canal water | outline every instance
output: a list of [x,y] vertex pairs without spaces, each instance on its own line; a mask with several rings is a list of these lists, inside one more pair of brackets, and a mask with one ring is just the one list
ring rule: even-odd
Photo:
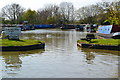
[[21,39],[33,39],[45,41],[45,49],[41,50],[41,49],[29,51],[19,52],[2,52],[1,60],[2,62],[2,77],[5,78],[114,78],[118,77],[118,58],[119,56],[117,51],[103,50],[92,49],[88,49],[77,47],[77,40],[86,36],[86,33],[73,30],[69,30],[51,29],[42,29],[38,30],[28,31],[23,31],[22,34]]

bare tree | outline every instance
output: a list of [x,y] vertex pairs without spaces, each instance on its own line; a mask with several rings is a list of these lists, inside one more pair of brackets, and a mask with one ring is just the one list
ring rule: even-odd
[[101,14],[102,10],[102,8],[97,5],[92,5],[84,7],[78,9],[77,12],[79,20],[80,18],[83,19],[88,17],[97,15]]
[[37,19],[40,21],[38,22],[44,24],[48,23],[47,20],[54,17],[56,22],[57,18],[58,14],[59,16],[59,10],[58,12],[59,8],[57,5],[52,4],[48,4],[46,5],[45,6],[45,7],[41,9],[40,8],[37,12],[37,17],[38,15]]
[[25,9],[18,4],[14,3],[10,5],[6,5],[6,6],[2,8],[2,17],[3,17],[12,21],[13,21],[15,24],[17,20],[18,21],[24,10]]
[[46,20],[47,22],[48,17],[52,16],[52,14],[51,10],[41,9],[40,8],[37,12],[37,17],[38,15],[37,19],[39,20],[39,23],[44,24],[45,24]]
[[70,23],[68,22],[73,21],[74,21],[75,16],[74,15],[74,7],[72,3],[68,2],[64,2],[60,3],[60,12],[62,16],[64,22]]

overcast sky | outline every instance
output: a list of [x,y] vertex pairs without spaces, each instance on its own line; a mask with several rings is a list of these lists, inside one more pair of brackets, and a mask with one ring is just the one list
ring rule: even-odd
[[57,4],[58,5],[62,2],[72,2],[75,8],[77,8],[77,9],[83,6],[85,6],[97,3],[97,2],[101,2],[103,0],[0,0],[0,9],[6,5],[8,4],[15,3],[19,4],[23,7],[27,9],[29,8],[33,10],[38,10],[39,8],[43,8],[44,6],[45,5],[50,3],[51,4]]

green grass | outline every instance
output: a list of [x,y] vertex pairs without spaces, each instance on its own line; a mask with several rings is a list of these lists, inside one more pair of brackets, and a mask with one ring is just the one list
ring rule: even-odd
[[43,41],[35,40],[17,40],[19,41],[15,40],[11,40],[5,39],[0,39],[0,46],[23,46],[32,45],[40,43],[45,43]]
[[120,39],[92,39],[91,42],[90,42],[83,40],[79,40],[76,42],[83,43],[93,44],[106,45],[120,45]]

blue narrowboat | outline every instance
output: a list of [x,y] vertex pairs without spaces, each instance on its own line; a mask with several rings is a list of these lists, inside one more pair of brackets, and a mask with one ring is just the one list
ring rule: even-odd
[[55,28],[55,26],[53,25],[44,24],[40,24],[38,25],[34,25],[36,29],[40,29],[49,28]]

